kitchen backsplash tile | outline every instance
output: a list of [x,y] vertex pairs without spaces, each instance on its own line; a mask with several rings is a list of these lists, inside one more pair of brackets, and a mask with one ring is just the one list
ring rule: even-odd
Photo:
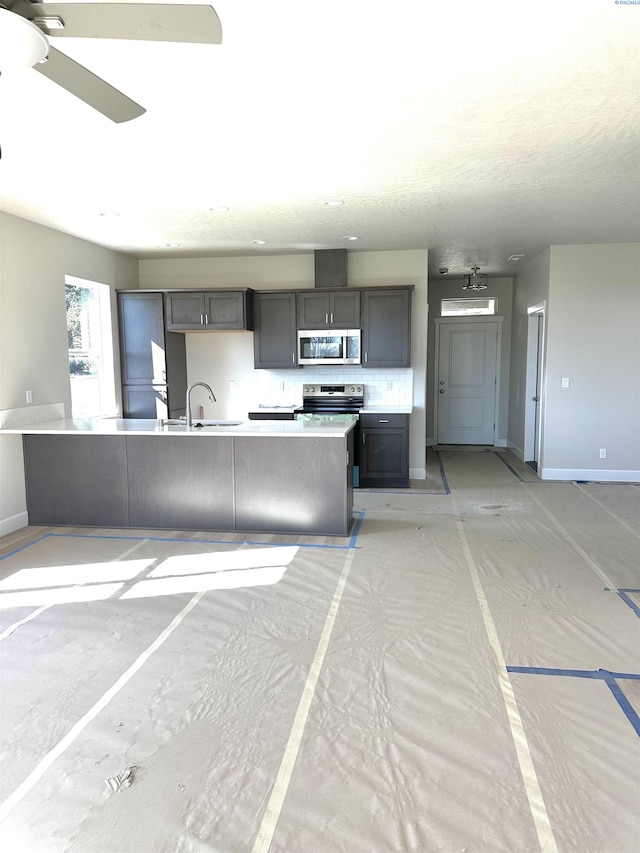
[[0,428],[13,428],[36,423],[42,423],[54,420],[63,419],[65,416],[63,403],[53,403],[55,404],[34,405],[4,410],[0,410]]
[[364,388],[365,404],[381,404],[395,406],[411,406],[413,399],[413,370],[409,368],[388,368],[377,370],[372,370],[355,367],[351,368],[323,367],[319,366],[293,370],[261,371],[260,382],[254,391],[256,405],[273,406],[301,405],[304,384],[361,384]]

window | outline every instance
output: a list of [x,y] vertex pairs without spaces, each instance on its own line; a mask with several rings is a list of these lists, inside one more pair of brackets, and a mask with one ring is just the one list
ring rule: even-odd
[[497,308],[497,301],[495,297],[476,297],[472,298],[449,298],[441,300],[441,317],[454,316],[495,315]]
[[71,388],[72,416],[78,418],[115,415],[116,411],[114,366],[112,337],[110,289],[107,285],[66,276],[65,284],[70,384]]

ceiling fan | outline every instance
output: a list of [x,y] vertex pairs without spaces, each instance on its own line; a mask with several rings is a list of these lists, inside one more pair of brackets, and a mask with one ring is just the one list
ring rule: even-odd
[[222,42],[222,28],[218,17],[212,6],[200,5],[138,4],[122,3],[36,3],[29,0],[0,0],[0,73],[32,67],[115,122],[125,122],[142,115],[145,109],[84,67],[50,45],[49,38],[71,37],[218,44]]

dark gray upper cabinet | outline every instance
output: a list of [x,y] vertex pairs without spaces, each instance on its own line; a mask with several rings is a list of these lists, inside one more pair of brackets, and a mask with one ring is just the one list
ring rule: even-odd
[[254,367],[259,368],[289,368],[297,366],[296,343],[296,292],[262,292],[255,294]]
[[253,290],[213,290],[178,293],[173,292],[165,294],[166,314],[166,329],[174,331],[184,331],[249,330],[253,329]]
[[316,290],[297,294],[297,324],[299,329],[303,329],[360,328],[360,291],[344,289],[332,291]]
[[185,342],[184,335],[166,332],[165,325],[163,294],[159,292],[121,291],[118,295],[118,304],[123,405],[123,418],[145,418],[176,417],[184,413],[187,380]]
[[413,288],[376,288],[362,291],[362,366],[370,368],[385,367],[409,367],[411,358],[411,297]]

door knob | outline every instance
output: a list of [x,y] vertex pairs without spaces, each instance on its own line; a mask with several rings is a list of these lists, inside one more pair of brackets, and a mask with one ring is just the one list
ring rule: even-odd
[[439,391],[440,394],[443,394],[444,393],[444,389],[442,388],[440,388]]
[[532,399],[532,401],[538,402],[540,400],[539,396],[533,396]]

